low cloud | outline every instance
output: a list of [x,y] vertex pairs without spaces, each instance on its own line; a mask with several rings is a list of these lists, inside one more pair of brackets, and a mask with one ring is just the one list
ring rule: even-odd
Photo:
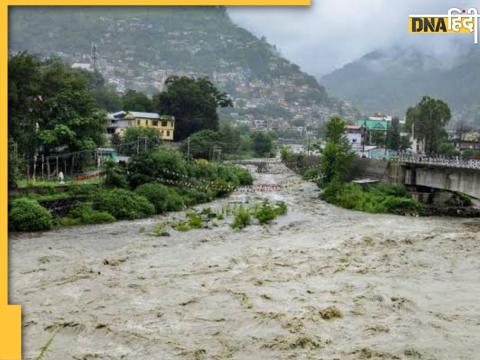
[[[436,34],[428,35],[413,35],[408,32],[408,15],[423,13],[446,13],[450,7],[464,8],[477,6],[476,1],[416,0],[391,1],[387,0],[314,0],[312,7],[263,7],[229,8],[228,12],[234,22],[246,28],[259,36],[265,36],[269,42],[275,44],[286,58],[298,64],[306,71],[316,76],[324,75],[374,50],[392,47],[404,47],[415,48],[429,53],[440,61],[452,62],[459,53],[466,36],[444,36]],[[473,34],[472,39],[468,39],[473,45]]]

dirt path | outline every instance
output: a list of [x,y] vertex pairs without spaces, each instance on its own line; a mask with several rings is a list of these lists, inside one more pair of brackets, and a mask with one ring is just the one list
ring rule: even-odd
[[[49,340],[54,337],[42,359],[366,359],[477,359],[480,342],[480,224],[471,220],[403,217],[365,214],[336,208],[319,200],[317,188],[309,183],[272,192],[254,193],[238,193],[203,207],[222,207],[228,202],[251,202],[264,197],[287,201],[289,214],[264,227],[255,225],[238,232],[229,229],[230,218],[217,228],[172,233],[170,237],[155,237],[148,234],[156,223],[182,214],[97,226],[76,227],[40,234],[26,234],[11,236],[11,303],[22,303],[24,315],[24,359],[34,359]],[[257,174],[258,183],[294,183],[299,178],[284,168],[276,168],[284,174]]]

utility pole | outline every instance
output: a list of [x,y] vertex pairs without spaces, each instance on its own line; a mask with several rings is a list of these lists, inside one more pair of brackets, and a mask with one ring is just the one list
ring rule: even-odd
[[93,70],[96,70],[97,68],[97,49],[95,43],[92,42],[91,49],[91,66]]

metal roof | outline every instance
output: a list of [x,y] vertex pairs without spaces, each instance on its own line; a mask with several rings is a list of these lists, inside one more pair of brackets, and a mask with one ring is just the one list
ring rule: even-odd
[[361,127],[365,127],[369,130],[379,130],[386,131],[388,128],[388,122],[385,120],[372,120],[367,118],[363,118],[356,121],[356,124]]
[[160,119],[160,118],[159,114],[155,113],[141,112],[128,111],[128,115],[129,114],[136,118],[140,118],[155,119]]

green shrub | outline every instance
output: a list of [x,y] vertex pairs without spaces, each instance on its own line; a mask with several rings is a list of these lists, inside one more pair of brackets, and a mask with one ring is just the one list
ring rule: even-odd
[[121,167],[112,161],[107,161],[104,165],[105,177],[104,182],[105,186],[110,187],[127,188],[128,184],[127,177],[125,173],[125,169]]
[[190,231],[192,229],[190,225],[185,221],[184,220],[180,220],[178,223],[173,225],[172,227],[176,230],[182,232]]
[[57,220],[56,225],[64,227],[74,226],[79,225],[81,224],[81,220],[77,218],[73,218],[66,216],[68,217],[63,217]]
[[286,214],[287,210],[286,204],[284,202],[280,202],[273,206],[266,198],[261,205],[255,206],[253,212],[255,217],[259,222],[260,224],[264,224],[268,223],[274,219],[278,216]]
[[151,234],[155,236],[161,237],[166,236],[170,236],[170,235],[165,229],[165,225],[164,223],[160,223],[154,228]]
[[322,198],[328,202],[344,208],[372,213],[384,213],[407,214],[420,213],[423,211],[423,207],[419,202],[415,201],[403,186],[382,184],[375,185],[364,188],[356,184],[341,184],[337,182],[331,182],[323,191]]
[[183,201],[186,206],[191,206],[212,201],[215,197],[214,193],[210,191],[202,191],[198,189],[192,188],[178,188],[177,190]]
[[167,206],[167,211],[179,211],[185,208],[186,206],[185,200],[183,198],[178,192],[176,189],[171,189],[170,195],[168,199]]
[[106,211],[118,219],[136,219],[150,216],[155,213],[155,208],[153,204],[148,201],[148,199],[133,192],[123,189],[115,189],[111,190],[103,190],[98,192],[94,205],[94,210]]
[[235,212],[234,217],[234,219],[231,225],[232,229],[241,229],[251,224],[251,215],[248,210],[242,206]]
[[193,212],[187,214],[188,219],[188,223],[190,227],[194,229],[198,229],[203,228],[203,221],[201,217],[197,214]]
[[279,216],[285,215],[287,212],[287,206],[285,202],[281,201],[280,201],[276,203],[275,210],[276,215]]
[[473,204],[473,203],[472,199],[468,196],[462,193],[458,192],[454,193],[454,194],[452,199],[454,203],[456,203],[460,206],[472,206]]
[[214,181],[213,180],[212,189],[217,197],[223,197],[231,193],[234,189],[233,185],[222,179],[218,179]]
[[132,188],[135,188],[143,184],[154,182],[158,180],[180,181],[185,179],[188,174],[188,170],[187,163],[180,152],[162,148],[149,153],[141,153],[131,158],[128,165],[128,180]]
[[303,176],[305,180],[317,180],[319,177],[319,169],[314,167],[308,169],[304,172]]
[[14,231],[36,231],[49,230],[52,225],[52,217],[49,211],[41,206],[36,200],[25,198],[20,198],[12,201],[9,213],[9,230]]
[[117,219],[109,213],[105,211],[98,211],[93,209],[91,204],[84,203],[75,206],[69,213],[69,217],[74,219],[78,219],[81,224],[93,224],[108,223],[113,222]]
[[247,169],[241,168],[237,168],[237,176],[239,180],[241,186],[248,186],[253,184],[253,177],[251,173]]
[[174,189],[158,183],[149,183],[138,186],[135,190],[136,194],[143,196],[149,200],[154,206],[157,214],[163,213],[167,211],[177,211],[183,208],[184,205],[183,202]]

